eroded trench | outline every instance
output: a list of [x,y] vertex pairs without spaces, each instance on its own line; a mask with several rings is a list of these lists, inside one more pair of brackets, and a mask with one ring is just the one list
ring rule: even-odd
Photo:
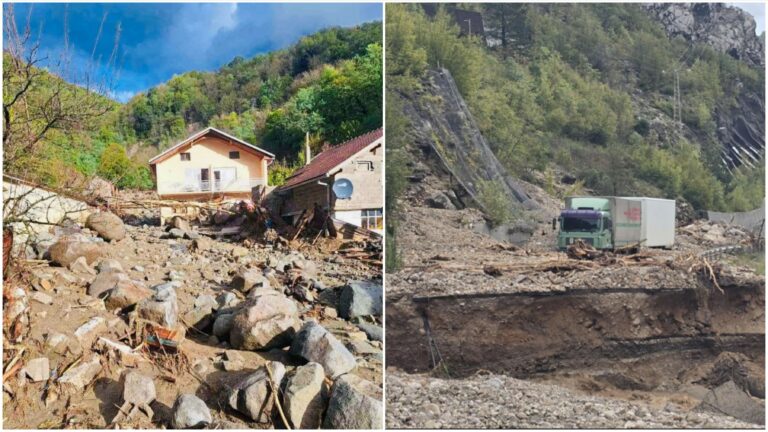
[[724,291],[700,289],[681,289],[617,288],[572,290],[561,292],[423,297],[402,296],[387,298],[387,363],[410,372],[432,371],[455,378],[465,377],[481,371],[510,375],[516,378],[564,382],[580,376],[582,390],[602,391],[606,389],[646,392],[674,392],[689,388],[710,389],[730,380],[752,396],[765,399],[764,287],[760,285],[724,286]]

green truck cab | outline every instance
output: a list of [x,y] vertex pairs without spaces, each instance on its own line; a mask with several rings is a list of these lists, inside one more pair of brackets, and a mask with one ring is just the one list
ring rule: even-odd
[[640,244],[646,247],[657,247],[670,248],[674,245],[676,206],[674,200],[642,197],[568,197],[565,202],[565,208],[555,222],[560,226],[557,239],[558,249],[563,250],[580,239],[598,249],[613,249],[633,244]]

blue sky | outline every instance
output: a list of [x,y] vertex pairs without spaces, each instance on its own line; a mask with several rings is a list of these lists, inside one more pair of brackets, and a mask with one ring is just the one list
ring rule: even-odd
[[[366,22],[383,20],[381,3],[311,4],[281,3],[168,3],[164,4],[136,3],[48,4],[14,4],[17,25],[22,31],[31,8],[31,22],[34,33],[40,35],[41,53],[52,59],[57,58],[64,52],[65,14],[67,19],[71,63],[74,70],[84,70],[87,64],[105,65],[115,45],[118,24],[120,28],[117,82],[113,86],[113,97],[125,102],[136,93],[166,81],[176,74],[192,70],[213,71],[226,64],[236,56],[249,57],[289,46],[305,35],[330,26],[351,26]],[[95,51],[94,44],[105,12],[107,17]]]

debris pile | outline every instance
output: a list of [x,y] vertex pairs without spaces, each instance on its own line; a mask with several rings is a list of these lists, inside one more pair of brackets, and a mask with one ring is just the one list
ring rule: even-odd
[[[218,214],[219,221],[232,227],[249,227],[239,236],[206,235],[206,229],[178,216],[167,219],[168,227],[126,225],[107,211],[95,212],[84,226],[55,227],[31,246],[36,259],[13,262],[5,285],[4,408],[8,427],[37,428],[168,428],[337,427],[380,428],[382,419],[381,400],[383,357],[381,268],[355,256],[329,251],[306,235],[298,242],[268,242],[255,236],[252,227],[260,225],[264,233],[276,230],[259,224],[267,220],[256,207],[243,206],[245,218],[239,213]],[[357,404],[354,412],[336,416],[331,409],[351,402]],[[375,254],[375,247],[360,239],[347,249],[361,248]]]

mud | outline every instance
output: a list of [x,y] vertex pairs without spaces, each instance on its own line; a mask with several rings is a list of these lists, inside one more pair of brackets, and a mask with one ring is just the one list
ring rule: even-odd
[[399,342],[389,346],[387,354],[387,364],[414,373],[433,370],[453,378],[466,378],[481,370],[519,378],[546,380],[562,375],[588,378],[594,390],[677,391],[696,382],[706,382],[705,376],[689,373],[696,368],[711,365],[725,352],[739,355],[737,364],[753,375],[743,380],[743,387],[754,395],[764,394],[756,383],[764,381],[759,365],[764,365],[764,290],[758,287],[731,287],[723,293],[713,290],[705,294],[693,289],[590,289],[540,293],[519,293],[431,297],[389,298],[387,306],[388,337]]

